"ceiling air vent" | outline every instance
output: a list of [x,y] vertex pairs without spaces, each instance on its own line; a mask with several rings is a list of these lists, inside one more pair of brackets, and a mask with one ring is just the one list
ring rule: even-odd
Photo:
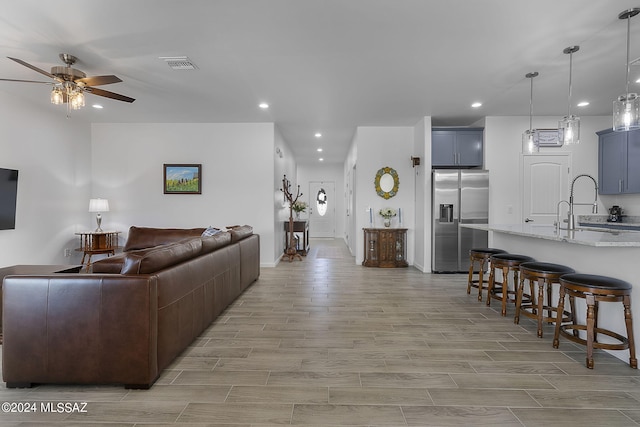
[[171,69],[178,70],[193,70],[198,68],[195,65],[188,57],[184,56],[178,56],[174,57],[158,57],[167,63]]

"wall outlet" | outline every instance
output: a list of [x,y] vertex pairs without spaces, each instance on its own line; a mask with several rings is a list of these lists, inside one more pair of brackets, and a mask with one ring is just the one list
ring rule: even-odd
[[71,257],[71,249],[69,248],[65,248],[64,251],[64,257]]

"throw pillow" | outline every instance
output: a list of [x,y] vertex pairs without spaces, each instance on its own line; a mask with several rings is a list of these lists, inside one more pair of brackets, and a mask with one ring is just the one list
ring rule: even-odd
[[206,228],[202,234],[202,237],[207,237],[212,236],[220,232],[221,232],[221,230],[210,226],[211,227]]

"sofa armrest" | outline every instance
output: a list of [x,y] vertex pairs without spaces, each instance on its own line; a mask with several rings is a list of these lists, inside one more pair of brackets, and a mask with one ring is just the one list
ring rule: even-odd
[[133,276],[85,274],[58,274],[54,276],[7,276],[3,285],[3,378],[8,387],[25,386],[37,383],[123,384],[128,387],[149,388],[159,375],[157,361],[157,277],[150,275]]

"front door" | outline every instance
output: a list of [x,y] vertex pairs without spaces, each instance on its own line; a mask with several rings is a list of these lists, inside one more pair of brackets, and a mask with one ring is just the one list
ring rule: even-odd
[[330,182],[322,181],[311,181],[309,184],[309,232],[310,237],[318,237],[335,238],[335,183],[331,181]]
[[[523,166],[522,189],[521,193],[523,210],[523,221],[538,224],[553,224],[556,219],[558,204],[561,200],[568,200],[568,194],[570,167],[570,153],[546,155],[548,154],[523,155]],[[560,207],[560,220],[566,218],[567,205],[563,203]]]

